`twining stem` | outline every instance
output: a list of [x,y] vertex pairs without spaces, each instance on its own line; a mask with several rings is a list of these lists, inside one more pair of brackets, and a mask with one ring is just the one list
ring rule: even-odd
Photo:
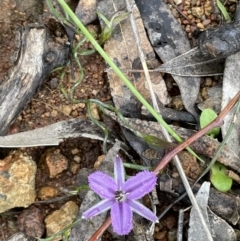
[[[101,55],[109,65],[121,79],[126,85],[130,90],[148,110],[156,119],[159,123],[163,125],[166,130],[178,141],[181,142],[181,138],[174,131],[152,107],[143,97],[133,85],[119,69],[115,64],[104,51],[101,47],[88,31],[69,7],[64,0],[58,0],[59,3],[72,19],[81,30],[83,33],[93,45],[94,47]],[[182,150],[186,148],[193,142],[200,137],[205,134],[210,130],[216,127],[221,126],[223,122],[223,118],[234,105],[239,97],[240,95],[240,91],[227,106],[214,121],[181,144],[171,151],[165,155],[160,163],[159,163],[154,171],[157,174],[169,163],[174,156]],[[111,224],[111,220],[112,219],[108,218],[92,237],[90,240],[91,241],[95,240],[102,235],[102,234],[107,228]]]
[[166,154],[164,156],[154,170],[154,171],[156,174],[156,176],[159,172],[161,170],[170,162],[173,157],[192,143],[205,134],[213,128],[221,126],[223,123],[223,119],[230,110],[231,110],[238,100],[240,96],[240,90],[235,96],[221,112],[215,120],[202,129],[197,132],[189,138],[172,150]]
[[[221,112],[215,120],[205,127],[197,132],[192,136],[179,145],[164,156],[154,170],[156,174],[156,176],[159,172],[159,171],[166,167],[167,164],[171,161],[173,157],[188,146],[199,138],[204,135],[210,130],[223,124],[223,119],[236,103],[238,100],[240,96],[240,90]],[[100,237],[107,228],[111,223],[111,221],[110,216],[93,235],[88,241],[97,241],[96,237]]]
[[69,7],[65,2],[64,0],[58,0],[59,3],[79,28],[82,32],[88,39],[94,47],[105,60],[113,70],[116,74],[124,83],[136,97],[156,119],[159,123],[163,125],[166,130],[171,134],[171,136],[179,142],[182,142],[182,140],[178,134],[166,123],[163,119],[153,108],[145,99],[140,93],[122,72],[105,52],[102,48],[94,38],[88,31],[78,18]]
[[105,221],[99,228],[91,237],[88,241],[95,241],[99,239],[107,228],[110,226],[111,222],[111,217],[109,216]]

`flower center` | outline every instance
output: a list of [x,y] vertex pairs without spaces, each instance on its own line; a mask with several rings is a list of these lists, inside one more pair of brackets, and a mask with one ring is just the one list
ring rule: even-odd
[[127,193],[120,191],[116,191],[115,194],[115,200],[119,202],[122,202],[126,200]]

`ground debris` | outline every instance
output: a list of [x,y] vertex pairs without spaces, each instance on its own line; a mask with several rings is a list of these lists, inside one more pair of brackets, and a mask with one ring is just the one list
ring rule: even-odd
[[[46,217],[45,220],[47,233],[47,237],[48,237],[60,231],[73,222],[76,218],[78,210],[78,206],[72,201],[68,201],[70,202],[65,203],[60,209],[55,211]],[[60,235],[59,237],[52,239],[55,241],[62,240],[62,238]]]
[[15,207],[27,207],[32,204],[35,200],[36,195],[35,190],[35,183],[36,165],[31,156],[27,155],[27,154],[20,151],[15,151],[5,158],[6,159],[1,160],[0,175],[0,184],[1,182],[0,191],[1,195],[0,202],[0,213],[1,213]]
[[44,214],[41,209],[38,208],[33,206],[31,206],[28,208],[23,210],[23,212],[19,215],[18,219],[19,229],[20,231],[24,232],[25,235],[30,238],[30,237],[35,238],[41,238],[44,233],[45,229],[43,221],[44,219]]

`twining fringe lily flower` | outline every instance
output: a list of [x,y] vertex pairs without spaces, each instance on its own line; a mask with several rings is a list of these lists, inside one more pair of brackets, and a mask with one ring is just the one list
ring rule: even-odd
[[147,171],[143,171],[125,181],[125,177],[123,164],[121,158],[116,155],[114,165],[114,179],[110,176],[102,172],[97,171],[89,175],[88,179],[89,183],[91,189],[100,196],[103,200],[98,203],[83,213],[82,218],[88,219],[101,213],[111,209],[111,217],[113,229],[117,234],[122,235],[128,234],[132,229],[133,225],[132,218],[132,211],[153,222],[158,222],[158,219],[156,215],[142,204],[135,200],[142,198],[146,194],[150,192],[156,184],[156,176],[153,172]]

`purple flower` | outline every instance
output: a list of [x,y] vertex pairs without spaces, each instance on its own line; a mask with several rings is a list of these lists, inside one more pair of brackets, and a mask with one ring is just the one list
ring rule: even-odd
[[132,228],[132,211],[153,222],[158,222],[158,219],[156,215],[142,204],[135,200],[142,198],[146,194],[150,192],[156,184],[156,175],[152,172],[147,171],[143,171],[125,181],[125,177],[123,164],[121,158],[118,156],[116,156],[114,164],[114,179],[110,176],[102,172],[98,171],[94,172],[88,177],[90,188],[102,198],[104,199],[83,213],[82,218],[88,219],[94,216],[111,209],[111,217],[113,229],[117,234],[122,235],[128,234]]

